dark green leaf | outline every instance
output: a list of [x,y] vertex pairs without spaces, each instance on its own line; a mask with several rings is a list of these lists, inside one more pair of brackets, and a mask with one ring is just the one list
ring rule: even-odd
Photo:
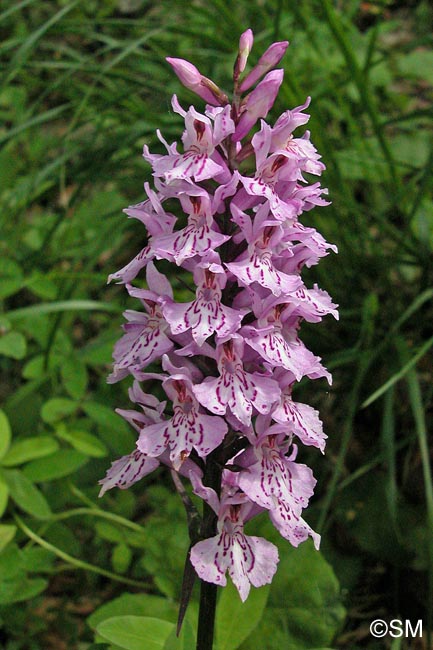
[[49,455],[57,451],[59,446],[57,441],[51,436],[36,436],[32,438],[23,439],[13,443],[9,450],[0,463],[6,467],[18,465],[28,461]]
[[87,371],[85,366],[80,360],[75,357],[70,357],[65,359],[61,366],[61,372],[62,380],[66,390],[71,397],[75,399],[81,399],[84,395],[87,387],[88,379]]
[[74,473],[88,461],[88,457],[75,450],[62,449],[50,455],[30,462],[24,467],[23,472],[28,479],[35,482],[55,480]]
[[77,403],[71,399],[63,398],[52,398],[44,404],[41,410],[41,416],[44,421],[48,423],[53,423],[63,419],[75,412],[77,408]]
[[0,410],[0,460],[4,457],[7,452],[9,448],[11,437],[11,430],[10,426],[9,421],[4,411]]
[[104,457],[109,453],[103,442],[93,435],[84,431],[67,431],[62,429],[58,431],[58,436],[65,440],[78,451],[89,456],[98,458]]
[[17,529],[17,527],[13,525],[6,525],[0,524],[0,554],[3,550],[15,536]]
[[0,333],[0,355],[2,355],[16,359],[22,359],[25,355],[27,346],[25,337],[20,332],[12,331],[2,335]]
[[174,624],[155,618],[131,616],[116,616],[100,623],[97,628],[97,632],[101,637],[109,642],[117,645],[124,650],[163,650],[166,641],[174,628]]
[[4,476],[9,488],[10,495],[13,501],[23,510],[37,519],[46,519],[51,517],[51,510],[45,498],[35,485],[21,471],[15,470],[4,470]]
[[216,622],[216,632],[217,650],[234,650],[239,647],[244,640],[250,635],[260,622],[269,594],[269,586],[262,587],[258,589],[252,588],[247,600],[243,603],[240,598],[237,590],[230,580],[227,585],[222,591],[218,604]]

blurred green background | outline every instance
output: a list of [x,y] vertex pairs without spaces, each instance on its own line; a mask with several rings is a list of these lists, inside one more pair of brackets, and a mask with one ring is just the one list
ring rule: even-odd
[[[128,407],[127,381],[107,386],[112,346],[119,337],[123,308],[135,306],[121,286],[106,286],[106,277],[129,261],[143,246],[143,229],[123,216],[121,208],[144,199],[142,183],[150,178],[150,167],[140,158],[144,141],[157,152],[156,127],[171,141],[180,139],[182,124],[169,105],[175,91],[183,105],[204,105],[181,86],[165,62],[165,55],[186,58],[228,91],[240,33],[250,26],[256,35],[251,64],[272,41],[287,39],[292,43],[283,61],[286,75],[272,118],[312,97],[310,131],[327,167],[322,183],[329,188],[332,205],[303,215],[340,249],[307,272],[308,283],[318,282],[340,305],[341,320],[301,328],[304,340],[334,374],[332,390],[323,382],[304,382],[295,397],[320,409],[329,439],[326,455],[302,448],[301,459],[312,466],[319,483],[306,519],[323,534],[320,554],[307,543],[295,550],[279,539],[281,565],[272,587],[255,590],[243,608],[230,587],[223,592],[217,627],[217,650],[381,649],[428,648],[427,628],[433,613],[433,497],[431,471],[433,305],[432,100],[433,90],[432,7],[424,0],[362,2],[355,0],[258,1],[194,0],[190,2],[127,0],[27,1],[0,3],[0,195],[1,217],[0,262],[0,516],[0,645],[8,650],[84,650],[110,648],[152,649],[153,645],[133,645],[134,621],[121,621],[133,627],[128,642],[109,620],[115,615],[151,616],[174,622],[187,541],[184,513],[166,472],[159,470],[128,491],[113,490],[98,502],[98,483],[113,459],[134,449],[135,435],[113,410]],[[423,620],[423,639],[373,639],[368,627],[374,618]],[[181,642],[172,635],[162,647],[191,649],[197,604],[193,601]],[[251,531],[273,535],[265,519],[251,524]],[[162,637],[173,628],[161,623]]]

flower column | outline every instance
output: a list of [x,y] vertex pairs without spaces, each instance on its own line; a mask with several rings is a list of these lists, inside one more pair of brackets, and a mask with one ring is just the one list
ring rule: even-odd
[[[125,333],[114,349],[114,367],[108,381],[115,382],[130,374],[136,379],[129,395],[140,411],[119,411],[139,433],[136,451],[114,463],[101,483],[101,494],[116,485],[125,489],[162,463],[189,480],[195,494],[205,502],[198,540],[193,534],[190,561],[202,582],[197,649],[208,650],[212,647],[217,585],[225,586],[227,572],[245,601],[251,588],[271,582],[279,560],[276,546],[263,539],[245,534],[243,524],[260,512],[267,511],[274,526],[295,546],[311,536],[318,549],[320,538],[301,517],[316,484],[310,469],[296,460],[298,442],[324,449],[326,437],[316,410],[293,400],[292,389],[303,377],[331,379],[327,371],[299,337],[301,321],[318,322],[327,314],[338,315],[329,295],[316,286],[307,289],[300,275],[304,266],[311,267],[334,248],[319,233],[299,221],[300,214],[327,203],[319,183],[308,184],[303,174],[320,175],[324,167],[307,131],[299,138],[292,133],[310,119],[304,112],[310,102],[282,114],[273,127],[264,121],[276,98],[284,73],[274,69],[287,49],[287,42],[272,44],[251,71],[241,80],[254,39],[250,29],[241,36],[234,72],[233,102],[188,61],[168,59],[182,83],[208,103],[203,115],[192,106],[185,112],[174,95],[172,109],[184,119],[183,152],[157,135],[168,151],[165,155],[151,154],[145,145],[144,158],[152,165],[155,190],[144,184],[148,199],[124,212],[145,224],[149,243],[126,267],[109,277],[125,284],[130,295],[140,300],[144,311],[126,311]],[[158,269],[158,260],[167,260],[189,274],[195,290],[188,303],[178,303],[167,278]],[[159,380],[171,406],[142,391],[140,381]],[[131,282],[146,268],[147,289],[135,288]],[[178,204],[177,217],[164,209],[167,199]],[[159,361],[161,370],[146,367]],[[176,474],[174,483],[183,491]],[[185,591],[182,605],[189,599]]]

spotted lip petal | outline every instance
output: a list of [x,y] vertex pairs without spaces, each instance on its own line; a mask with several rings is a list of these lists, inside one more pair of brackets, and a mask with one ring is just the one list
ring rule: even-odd
[[293,509],[299,512],[308,505],[308,500],[312,496],[316,482],[311,471],[306,465],[297,463],[288,459],[277,445],[272,445],[266,440],[256,450],[257,462],[239,475],[239,487],[258,504],[268,509],[272,508],[279,501],[290,504]]
[[158,467],[160,463],[156,458],[151,458],[145,454],[141,453],[138,449],[131,453],[113,462],[104,479],[99,480],[99,484],[102,485],[99,495],[101,498],[105,492],[114,487],[122,489],[126,489]]
[[221,376],[214,378],[208,377],[200,384],[194,385],[193,390],[199,402],[214,414],[224,415],[228,408],[244,426],[250,424],[254,409],[259,413],[269,413],[275,402],[279,400],[280,389],[276,381],[268,377],[254,373],[245,372],[242,362],[243,340],[239,337],[218,346],[218,366]]
[[192,548],[190,554],[191,561],[198,575],[202,580],[222,586],[226,585],[226,573],[228,572],[239,593],[241,600],[245,601],[249,595],[251,584],[257,588],[271,582],[276,571],[279,558],[277,548],[270,542],[262,538],[246,535],[239,530],[230,534],[224,531],[217,535],[197,543]]
[[216,495],[215,491],[203,485],[200,478],[196,475],[191,475],[191,480],[195,493],[208,502],[214,510],[218,517],[218,534],[214,536],[199,542],[192,547],[190,554],[191,561],[197,573],[202,580],[222,586],[226,586],[226,573],[228,572],[243,601],[248,597],[251,585],[258,587],[271,582],[276,570],[278,561],[278,550],[273,544],[264,539],[245,535],[243,529],[244,523],[252,513],[251,504],[245,494],[238,492],[237,488],[224,481],[224,476],[220,500]]
[[234,309],[225,305],[221,302],[222,290],[226,283],[225,273],[214,273],[209,269],[198,269],[194,278],[197,284],[196,299],[188,303],[176,303],[172,301],[166,301],[163,306],[163,314],[170,326],[173,335],[191,330],[192,335],[197,344],[201,346],[207,338],[214,333],[220,338],[229,336],[238,330],[242,319],[247,310],[243,309]]
[[177,470],[194,447],[201,458],[205,457],[222,442],[227,431],[227,425],[222,418],[208,415],[199,412],[198,403],[192,404],[190,410],[185,410],[180,404],[174,405],[174,415],[170,420],[144,427],[141,431],[137,445],[139,450],[152,457],[158,457],[166,449],[170,449],[170,459]]

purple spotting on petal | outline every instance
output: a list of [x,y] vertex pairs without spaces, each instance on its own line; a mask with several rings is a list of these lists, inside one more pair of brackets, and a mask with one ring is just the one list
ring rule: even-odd
[[237,334],[232,339],[217,347],[219,376],[216,378],[208,377],[200,384],[194,385],[193,390],[199,402],[214,414],[224,415],[228,408],[240,422],[246,425],[250,424],[254,410],[259,413],[269,413],[275,403],[279,400],[280,390],[277,382],[270,378],[259,374],[246,372],[242,364],[243,341]]
[[[329,205],[326,189],[308,175],[320,177],[325,167],[305,127],[310,100],[284,113],[271,126],[264,120],[273,106],[283,79],[283,69],[275,69],[287,49],[287,41],[272,43],[249,72],[245,67],[255,38],[249,28],[241,36],[233,73],[233,101],[190,62],[176,57],[167,59],[183,85],[207,102],[203,112],[181,106],[174,94],[171,109],[185,125],[179,142],[167,142],[158,128],[156,133],[165,153],[152,154],[145,144],[142,155],[152,168],[153,184],[144,183],[145,199],[124,211],[143,225],[141,251],[109,279],[124,284],[129,296],[141,301],[141,310],[126,310],[122,336],[113,349],[114,366],[108,380],[111,384],[131,374],[135,380],[128,394],[135,407],[116,410],[138,433],[137,450],[115,461],[101,482],[101,495],[114,486],[125,489],[162,464],[190,480],[195,495],[207,502],[216,514],[215,525],[203,527],[203,538],[191,548],[190,559],[200,579],[225,586],[228,573],[244,602],[252,588],[270,583],[277,568],[278,550],[267,540],[244,534],[244,524],[266,510],[274,527],[295,547],[311,536],[317,549],[321,539],[302,518],[317,483],[308,466],[296,460],[297,442],[324,451],[326,438],[317,410],[292,398],[302,378],[331,380],[331,375],[301,339],[302,322],[318,323],[329,313],[338,319],[337,307],[324,289],[305,286],[301,274],[337,248],[328,242],[307,221],[309,210]],[[146,392],[157,381],[166,395],[165,402]],[[209,487],[211,473],[218,468],[222,483]],[[145,283],[132,284],[145,268]]]
[[[197,491],[207,500],[212,499],[212,503],[218,514],[218,535],[194,544],[190,553],[190,559],[197,573],[202,580],[222,586],[226,586],[226,573],[228,572],[243,602],[247,599],[251,585],[259,587],[271,582],[276,570],[279,558],[277,549],[273,544],[262,538],[245,535],[243,528],[244,523],[251,510],[251,504],[245,495],[233,493],[228,486],[222,492],[221,500],[217,498],[215,493],[207,495],[202,489]],[[192,484],[197,485],[201,481],[195,480]]]
[[113,462],[104,479],[99,480],[99,484],[102,485],[99,495],[101,498],[105,492],[114,487],[118,487],[121,489],[126,489],[158,467],[160,463],[156,458],[151,458],[137,450]]
[[173,335],[185,332],[191,329],[192,337],[200,347],[208,337],[215,333],[219,337],[225,337],[233,334],[239,329],[241,321],[246,310],[235,310],[221,303],[222,291],[226,281],[224,274],[216,274],[207,269],[198,268],[195,274],[197,286],[196,299],[189,303],[176,303],[172,301],[166,302],[163,307],[163,314],[170,326]]

